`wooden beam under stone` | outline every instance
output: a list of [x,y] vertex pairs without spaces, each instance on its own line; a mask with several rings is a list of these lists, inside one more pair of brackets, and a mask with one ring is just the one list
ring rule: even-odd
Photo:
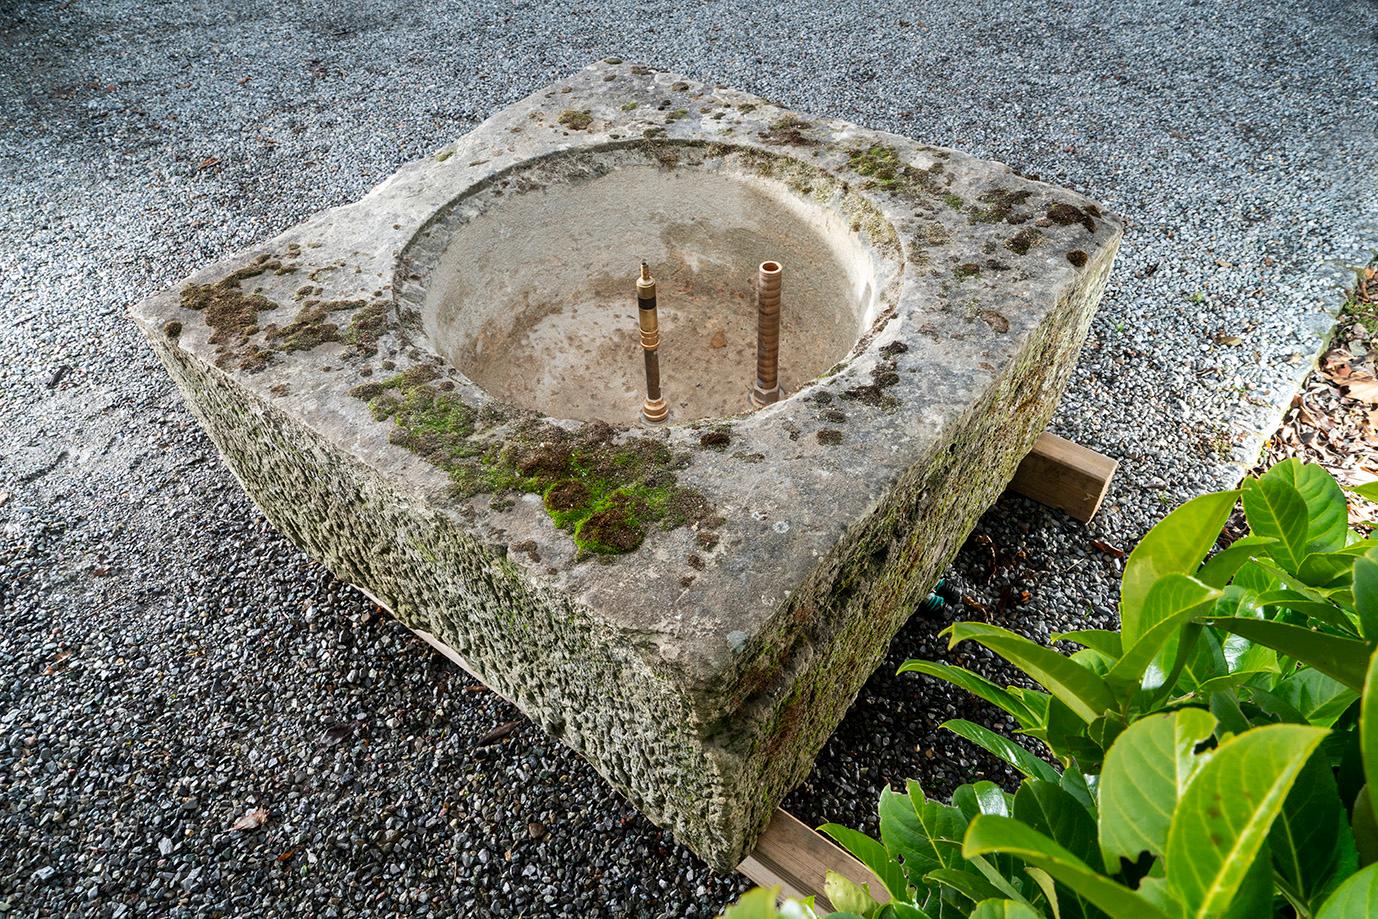
[[1118,465],[1117,461],[1053,434],[1044,433],[1018,468],[1009,486],[1010,490],[1043,504],[1063,511],[1079,521],[1088,522],[1098,510]]
[[782,809],[777,808],[769,824],[750,855],[738,866],[737,871],[759,886],[768,887],[779,886],[784,897],[815,897],[819,908],[831,910],[831,906],[823,892],[827,871],[833,871],[858,884],[867,884],[876,902],[888,902],[890,896],[866,867],[834,843]]

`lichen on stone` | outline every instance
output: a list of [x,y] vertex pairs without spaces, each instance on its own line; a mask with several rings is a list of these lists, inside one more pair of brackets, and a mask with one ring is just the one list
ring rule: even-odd
[[1021,223],[1031,215],[1017,210],[1033,193],[1027,189],[989,189],[978,196],[978,203],[966,206],[966,213],[975,223]]

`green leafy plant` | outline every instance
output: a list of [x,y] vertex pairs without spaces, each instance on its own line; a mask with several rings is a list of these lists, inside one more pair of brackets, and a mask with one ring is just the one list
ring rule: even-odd
[[[1024,776],[1014,795],[987,781],[960,786],[947,804],[929,798],[917,783],[880,795],[880,840],[831,823],[820,828],[872,870],[874,887],[831,876],[825,892],[842,917],[912,919],[969,916],[1170,919],[1280,915],[1324,919],[1378,914],[1378,817],[1367,789],[1378,775],[1378,545],[1349,529],[1344,492],[1324,470],[1288,460],[1236,491],[1205,495],[1183,504],[1149,532],[1128,558],[1121,587],[1121,631],[1085,630],[1056,636],[1082,646],[1069,656],[989,623],[958,623],[946,630],[952,645],[975,641],[1015,666],[1039,688],[1004,686],[947,662],[909,661],[901,668],[948,681],[1000,708],[1058,764],[1046,762],[1015,741],[971,721],[950,721],[944,726],[985,749]],[[815,915],[812,903],[790,903],[778,913],[768,890],[752,901],[761,912],[727,913],[734,918]],[[1241,499],[1251,533],[1205,558]]]

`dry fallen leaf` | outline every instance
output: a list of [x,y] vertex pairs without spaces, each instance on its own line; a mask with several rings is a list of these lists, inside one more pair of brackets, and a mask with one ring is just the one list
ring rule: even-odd
[[263,808],[253,808],[248,810],[232,824],[232,829],[238,831],[252,831],[263,825],[268,820],[268,811]]
[[1347,395],[1351,398],[1373,405],[1378,405],[1378,379],[1367,378],[1361,379],[1352,376],[1344,385]]
[[216,156],[207,156],[197,165],[196,170],[198,172],[212,167],[218,165],[220,161]]

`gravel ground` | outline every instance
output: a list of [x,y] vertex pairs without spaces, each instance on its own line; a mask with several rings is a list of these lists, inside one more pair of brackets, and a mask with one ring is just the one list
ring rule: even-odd
[[[1127,548],[1151,521],[1185,496],[1232,482],[1273,427],[1340,300],[1338,265],[1366,262],[1377,235],[1377,12],[1371,4],[1258,1],[1240,18],[1225,4],[962,3],[598,4],[336,2],[204,4],[66,1],[0,8],[0,591],[0,912],[27,915],[397,913],[475,916],[711,916],[745,886],[716,876],[612,793],[597,775],[273,533],[242,494],[127,320],[124,305],[328,206],[353,200],[405,161],[430,152],[513,99],[610,53],[773,97],[794,107],[965,149],[1091,194],[1130,220],[1119,265],[1056,429],[1123,461],[1109,506],[1089,529],[1013,497],[984,518],[951,577],[978,614],[1044,637],[1050,630],[1110,621],[1119,561],[1092,541]],[[994,772],[991,762],[936,727],[954,714],[991,721],[991,713],[920,678],[890,676],[902,658],[944,654],[933,636],[942,622],[915,617],[788,807],[805,819],[865,823],[882,785],[916,775],[934,792]]]

